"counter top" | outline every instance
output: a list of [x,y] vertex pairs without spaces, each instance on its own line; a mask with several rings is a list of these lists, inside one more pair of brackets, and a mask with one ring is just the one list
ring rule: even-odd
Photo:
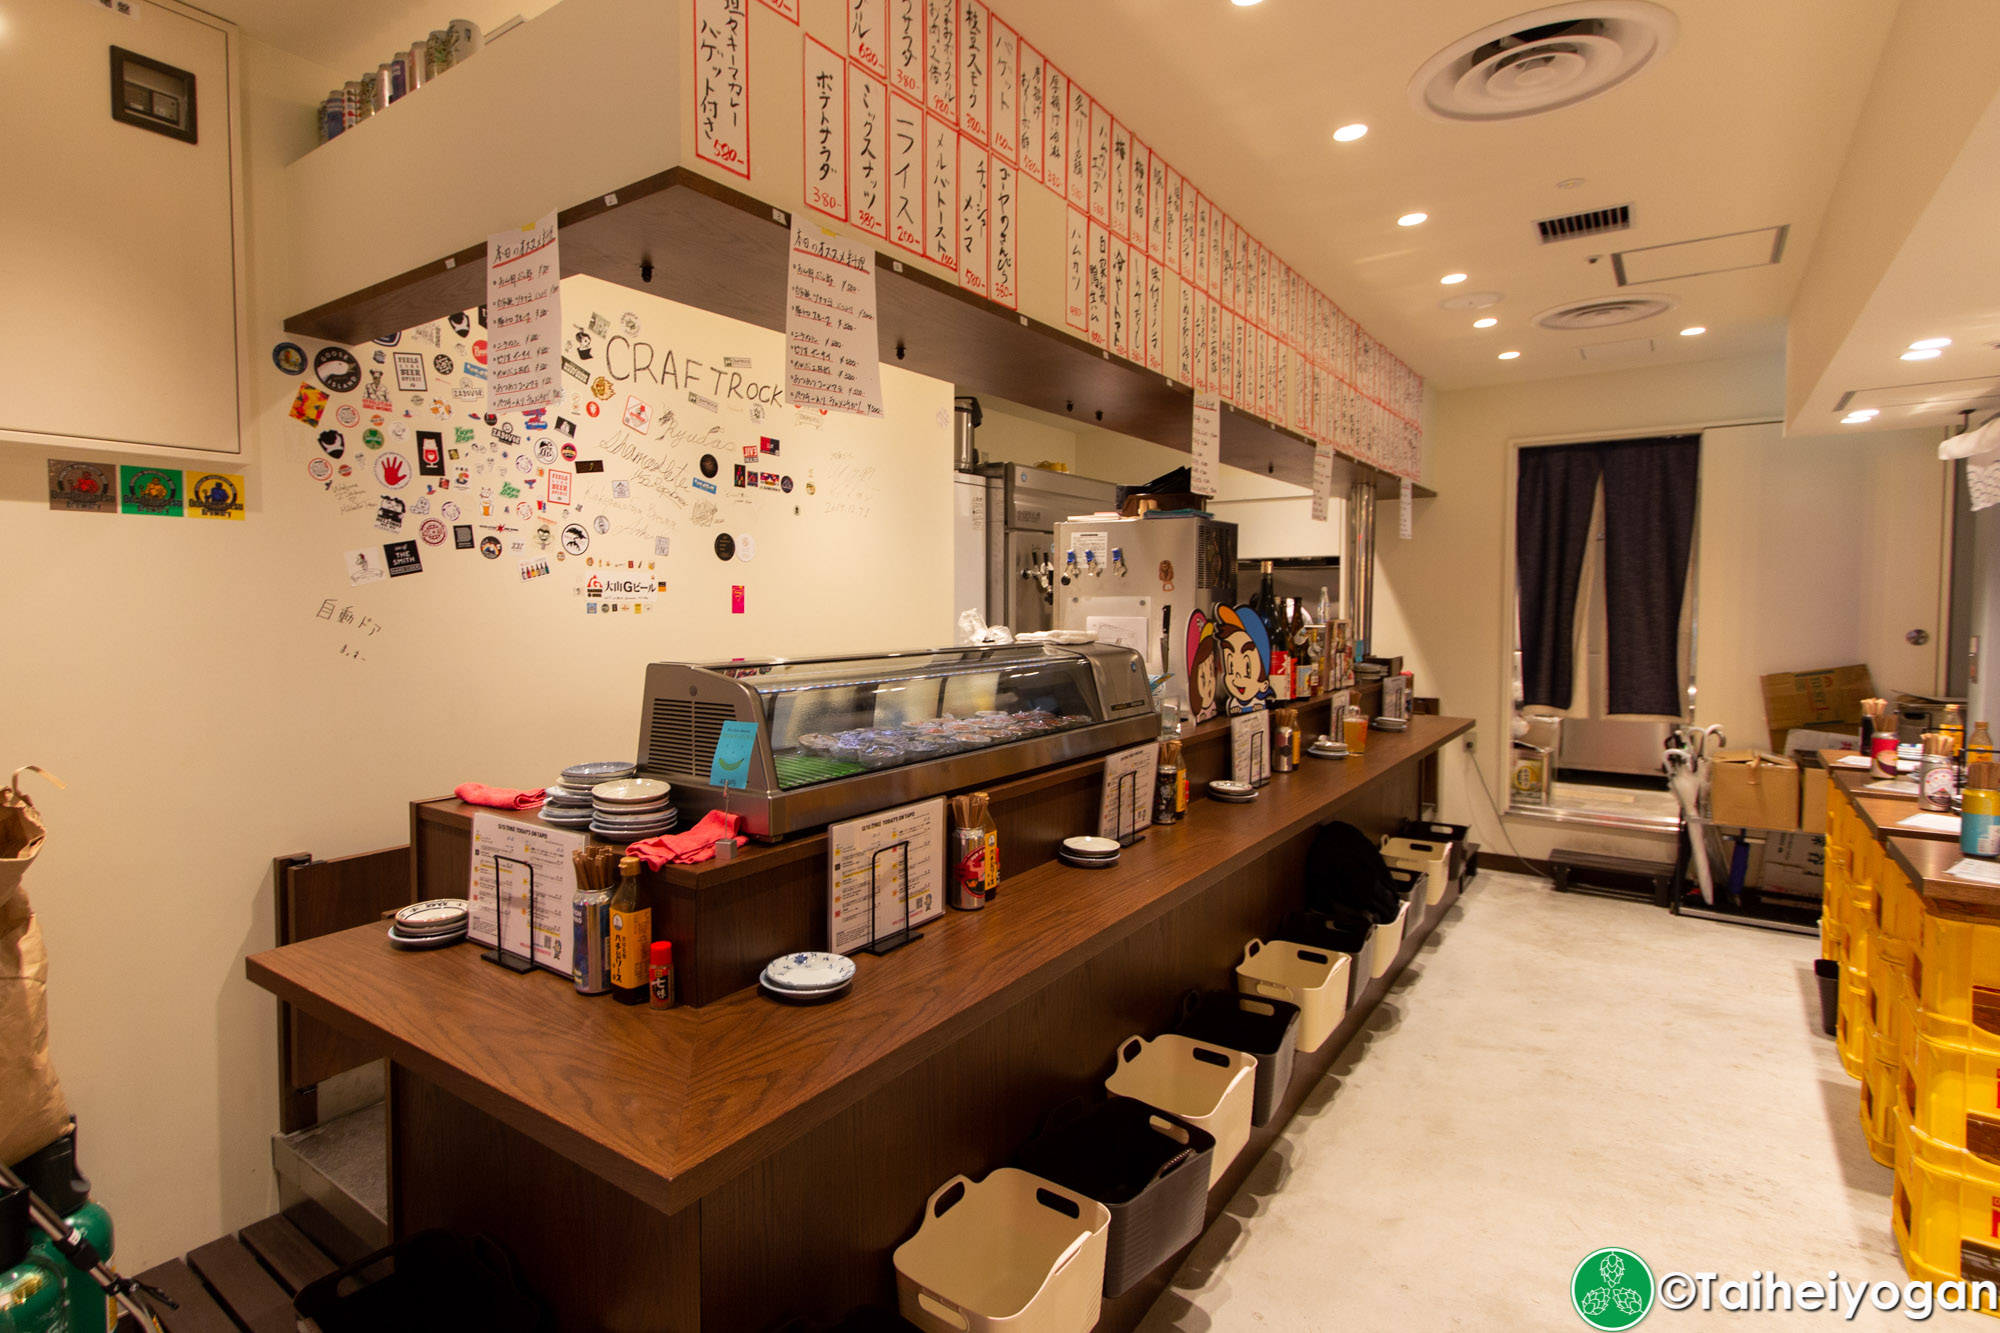
[[1958,842],[1926,838],[1892,837],[1886,842],[1890,856],[1917,885],[1931,907],[1952,915],[2000,920],[2000,886],[1956,877],[1948,873],[1949,869],[1964,857]]
[[1936,833],[1899,826],[1899,821],[1918,813],[1914,800],[1888,796],[1857,796],[1853,802],[1870,832],[1876,839],[1899,838],[1948,842],[1955,847],[1960,837],[1956,829],[1949,833]]
[[[1863,787],[1880,780],[1869,768],[1837,767],[1834,761],[1842,756],[1856,753],[1852,751],[1820,751],[1819,756],[1833,783],[1851,796],[1859,796]],[[1907,795],[1875,792],[1865,794],[1872,800],[1915,802],[1914,794]]]
[[1404,733],[1371,732],[1365,757],[1336,761],[1307,760],[1298,773],[1276,776],[1253,805],[1228,808],[1197,798],[1182,823],[1152,829],[1111,871],[1080,871],[1054,861],[1005,879],[995,907],[927,922],[922,941],[880,958],[861,954],[854,993],[836,1004],[809,1008],[782,1006],[749,988],[703,1008],[658,1013],[576,995],[567,981],[543,970],[520,976],[481,961],[476,945],[420,953],[394,950],[379,926],[366,926],[254,955],[245,964],[250,980],[333,1026],[374,1042],[403,1064],[661,1211],[672,1214],[973,1028],[986,1012],[1083,963],[1260,854],[1275,840],[1297,836],[1323,820],[1334,803],[1472,729],[1471,719],[1417,715]]

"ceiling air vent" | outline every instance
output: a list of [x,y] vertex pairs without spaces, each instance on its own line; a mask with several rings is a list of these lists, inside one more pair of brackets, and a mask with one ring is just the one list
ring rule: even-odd
[[1442,120],[1491,121],[1525,117],[1573,105],[1618,86],[1658,59],[1670,48],[1679,28],[1674,13],[1647,0],[1581,0],[1525,13],[1470,33],[1428,59],[1412,78],[1408,90],[1413,106]]
[[1539,313],[1532,321],[1539,327],[1554,330],[1588,330],[1632,323],[1657,316],[1675,308],[1677,299],[1669,296],[1633,294],[1568,303]]
[[1630,205],[1620,205],[1613,208],[1594,210],[1539,220],[1536,224],[1542,243],[1547,243],[1624,230],[1630,227]]

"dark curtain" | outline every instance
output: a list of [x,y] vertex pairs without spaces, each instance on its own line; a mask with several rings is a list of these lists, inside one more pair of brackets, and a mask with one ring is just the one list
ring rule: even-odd
[[1525,703],[1568,709],[1573,698],[1573,629],[1578,587],[1596,489],[1601,477],[1605,497],[1606,673],[1608,712],[1680,716],[1685,706],[1678,659],[1678,631],[1691,552],[1698,483],[1699,436],[1692,435],[1521,450],[1517,509],[1517,551]]
[[1517,501],[1517,573],[1524,696],[1526,704],[1568,709],[1574,692],[1573,624],[1592,511],[1603,467],[1597,445],[1579,445],[1520,449]]

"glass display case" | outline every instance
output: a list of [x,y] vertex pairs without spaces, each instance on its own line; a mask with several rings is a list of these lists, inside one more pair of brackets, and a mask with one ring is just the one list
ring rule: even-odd
[[[769,840],[898,804],[968,787],[1156,737],[1158,724],[1142,658],[1131,650],[1110,645],[1030,643],[921,650],[859,656],[734,662],[705,665],[658,663],[649,666],[639,745],[641,772],[670,782],[684,818],[722,807],[745,815],[749,834]],[[716,783],[715,752],[726,722],[751,722],[757,732],[741,785]]]

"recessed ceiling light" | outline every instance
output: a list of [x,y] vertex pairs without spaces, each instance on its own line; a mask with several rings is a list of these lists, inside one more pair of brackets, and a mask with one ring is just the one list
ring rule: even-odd
[[1358,123],[1354,123],[1340,127],[1334,132],[1332,137],[1339,142],[1349,142],[1357,140],[1364,136],[1368,131],[1368,126]]
[[1497,318],[1491,317],[1486,317],[1478,320],[1474,321],[1473,327],[1480,329],[1489,328],[1495,326],[1498,322]]
[[1907,361],[1920,361],[1938,358],[1942,352],[1935,348],[1924,348],[1926,349],[1913,350],[1902,353],[1900,359]]
[[1401,216],[1397,220],[1397,225],[1404,227],[1410,227],[1422,224],[1428,219],[1428,214],[1421,212],[1413,212]]
[[1858,409],[1852,409],[1849,414],[1853,416],[1870,417],[1879,415],[1880,409],[1872,408],[1862,408]]
[[1232,0],[1233,4],[1238,7],[1249,7],[1261,2],[1261,0]]
[[1707,331],[1705,326],[1691,326],[1680,331],[1680,336],[1687,337],[1699,336],[1703,334]]
[[1849,415],[1841,419],[1841,424],[1864,424],[1873,419],[1865,415]]
[[1497,358],[1503,361],[1517,359],[1520,357],[1521,353],[1515,350],[1501,352]]
[[1440,280],[1441,284],[1448,285],[1453,285],[1465,282],[1468,276],[1464,273],[1453,273],[1443,276]]
[[1950,345],[1953,341],[1947,337],[1938,337],[1919,340],[1909,344],[1911,350],[1921,350],[1940,349]]

